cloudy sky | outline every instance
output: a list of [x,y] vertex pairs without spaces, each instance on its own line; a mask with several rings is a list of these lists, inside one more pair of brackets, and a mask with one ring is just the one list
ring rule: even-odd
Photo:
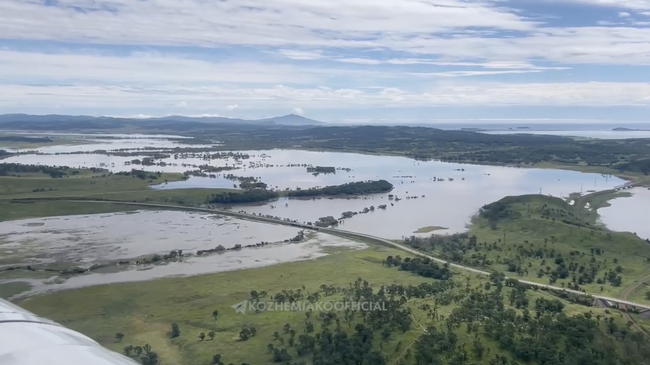
[[578,121],[650,121],[650,0],[0,0],[0,113],[112,115],[116,116],[209,115],[254,118],[295,113],[320,120],[336,122],[371,121],[415,122],[499,120]]

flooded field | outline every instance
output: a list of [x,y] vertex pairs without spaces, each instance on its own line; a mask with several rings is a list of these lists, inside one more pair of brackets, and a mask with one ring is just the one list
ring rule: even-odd
[[[588,193],[612,188],[625,183],[621,179],[607,175],[581,173],[567,170],[533,169],[422,161],[399,157],[289,150],[235,151],[231,154],[211,152],[191,154],[175,154],[154,160],[154,164],[145,166],[132,162],[144,158],[141,153],[184,146],[178,142],[165,139],[174,136],[92,135],[93,142],[77,145],[62,145],[39,148],[39,154],[21,154],[2,161],[30,164],[61,165],[79,168],[101,167],[116,172],[136,169],[182,173],[203,166],[236,168],[232,170],[191,177],[187,180],[158,185],[153,189],[234,188],[239,184],[230,174],[241,177],[253,177],[276,190],[313,188],[359,181],[385,179],[396,187],[391,193],[352,198],[281,199],[266,204],[233,206],[233,210],[291,219],[307,223],[328,216],[339,218],[345,212],[354,212],[353,217],[342,221],[340,228],[392,239],[413,235],[444,234],[463,231],[473,215],[484,205],[512,195],[541,194],[563,197],[575,192]],[[310,233],[301,243],[285,243],[299,232],[296,228],[270,225],[214,215],[171,211],[141,211],[134,213],[102,214],[33,219],[0,223],[0,268],[10,265],[65,265],[86,268],[112,262],[89,273],[67,277],[37,271],[28,277],[0,274],[0,285],[17,284],[26,286],[20,295],[99,284],[143,280],[176,275],[192,275],[268,265],[288,261],[310,259],[325,255],[332,250],[359,249],[365,245],[326,235]],[[612,207],[601,209],[602,220],[610,229],[635,232],[645,238],[650,237],[649,225],[650,190],[634,189],[634,197],[613,200]],[[113,261],[136,259],[146,255],[167,254],[176,249],[190,254],[222,245],[226,251],[202,256],[193,255],[151,264],[129,264],[118,266]],[[69,154],[75,151],[116,150],[135,152],[128,157],[100,154]],[[236,245],[254,245],[263,241],[271,243],[266,246],[231,250]],[[333,168],[334,173],[317,173],[309,169],[318,166]]]
[[[101,214],[32,219],[0,223],[0,267],[43,264],[70,265],[87,268],[94,264],[139,258],[145,255],[166,254],[173,250],[183,250],[183,254],[193,254],[200,250],[213,249],[220,245],[228,249],[240,245],[244,247],[239,250],[229,250],[198,256],[194,255],[148,264],[111,265],[86,274],[69,277],[54,275],[45,279],[37,279],[21,277],[8,279],[0,273],[0,285],[12,282],[28,283],[32,287],[27,294],[92,285],[131,281],[139,281],[178,275],[194,275],[263,266],[284,262],[317,258],[327,254],[331,250],[360,249],[365,248],[364,244],[320,233],[311,233],[301,242],[283,242],[295,237],[299,230],[291,227],[271,225],[209,214],[168,211],[141,211],[132,213]],[[263,241],[269,244],[262,247],[246,247]],[[37,276],[42,276],[43,272],[35,272]]]
[[[375,195],[357,199],[337,198],[324,198],[313,200],[287,199],[256,206],[238,206],[233,209],[307,222],[326,216],[340,217],[342,212],[359,212],[386,204],[386,210],[376,209],[366,214],[358,214],[344,223],[344,229],[390,238],[409,236],[422,227],[437,226],[448,228],[437,233],[461,232],[480,207],[509,195],[544,194],[562,197],[574,192],[584,192],[608,189],[624,183],[621,179],[606,175],[581,173],[567,170],[533,169],[448,163],[436,161],[418,161],[401,157],[364,155],[360,154],[285,150],[239,152],[248,155],[248,159],[238,158],[205,159],[195,156],[176,156],[160,160],[157,166],[136,166],[150,171],[181,172],[192,170],[191,166],[208,165],[216,167],[231,166],[239,169],[215,174],[211,177],[191,177],[187,180],[154,186],[158,189],[209,188],[234,188],[238,182],[226,178],[227,173],[244,177],[255,177],[277,190],[320,187],[358,181],[384,179],[395,185],[394,200],[389,200],[389,194]],[[7,162],[35,163],[76,167],[103,167],[115,171],[125,171],[135,167],[124,163],[136,158],[88,154],[75,155],[22,155],[6,159]],[[336,168],[335,173],[309,173],[307,166],[327,166]]]
[[640,187],[627,190],[633,195],[630,197],[622,197],[610,201],[611,206],[599,209],[598,212],[601,217],[601,221],[610,229],[616,231],[625,231],[635,233],[640,237],[646,239],[650,239],[650,189]]
[[210,147],[205,145],[187,145],[180,142],[167,140],[168,138],[179,139],[189,139],[189,137],[171,135],[117,134],[107,134],[103,133],[93,134],[55,133],[20,133],[23,135],[36,138],[41,137],[52,137],[57,138],[55,145],[42,147],[26,148],[18,150],[7,148],[13,152],[28,151],[36,151],[40,153],[50,154],[78,152],[90,152],[98,150],[113,151],[127,149],[135,150],[145,148],[158,148],[195,147]]

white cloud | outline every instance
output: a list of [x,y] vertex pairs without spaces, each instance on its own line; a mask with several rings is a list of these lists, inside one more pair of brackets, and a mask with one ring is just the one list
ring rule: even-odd
[[636,9],[650,9],[650,0],[550,0],[555,1],[581,3],[588,5],[599,6],[615,7],[619,8]]
[[298,60],[315,60],[324,58],[321,52],[306,51],[302,50],[281,49],[277,52],[287,58]]
[[[93,107],[174,110],[181,108],[187,113],[210,113],[223,110],[272,108],[320,110],[334,107],[462,105],[648,105],[648,85],[644,83],[497,83],[493,80],[540,80],[548,74],[556,80],[572,80],[571,75],[563,70],[579,69],[581,64],[650,66],[650,29],[647,23],[632,20],[631,14],[650,14],[650,0],[561,0],[589,5],[610,6],[624,18],[614,22],[598,22],[599,26],[559,27],[549,17],[539,18],[513,8],[519,3],[490,0],[243,0],[234,1],[172,0],[139,1],[125,0],[57,0],[54,7],[48,0],[0,0],[0,32],[2,39],[12,39],[11,48],[0,46],[0,111],[46,105],[63,109]],[[128,52],[143,47],[123,48],[108,46],[126,44],[138,46],[175,46],[162,51]],[[21,44],[21,40],[70,42],[65,50],[44,42],[35,50],[32,42]],[[582,73],[580,81],[600,76]],[[615,81],[616,71],[608,78]]]
[[25,105],[35,105],[51,108],[58,104],[63,108],[90,109],[100,105],[107,109],[123,110],[134,109],[170,109],[183,100],[192,99],[192,110],[199,114],[214,109],[215,102],[237,99],[247,101],[247,109],[290,108],[297,114],[307,108],[311,110],[325,110],[334,108],[396,107],[469,106],[650,106],[650,83],[523,83],[517,84],[495,83],[439,85],[417,92],[396,88],[370,89],[338,89],[277,87],[236,89],[217,87],[205,87],[195,90],[173,87],[158,87],[157,92],[164,89],[165,93],[149,93],[140,88],[81,86],[0,85],[0,110],[9,112]]
[[180,2],[173,0],[143,1],[121,0],[58,0],[55,6],[47,6],[45,0],[3,0],[0,6],[0,34],[9,39],[32,39],[116,44],[183,45],[212,46],[228,44],[270,46],[297,44],[312,46],[322,44],[330,46],[353,47],[364,44],[371,47],[378,45],[372,40],[360,41],[349,37],[388,34],[432,33],[446,30],[473,27],[486,27],[515,30],[527,30],[532,28],[532,24],[514,13],[498,8],[489,2],[468,2],[460,0],[360,0],[352,2],[345,0],[263,0],[213,1],[187,0]]
[[299,107],[295,107],[292,109],[292,113],[298,115],[303,115],[304,113],[303,109]]
[[96,82],[108,81],[114,83],[135,84],[143,82],[197,84],[232,83],[313,83],[322,79],[323,74],[337,74],[336,70],[318,70],[307,68],[296,68],[288,64],[273,64],[244,60],[215,63],[187,57],[181,54],[169,55],[154,53],[136,53],[126,56],[119,56],[90,53],[47,53],[0,50],[0,79],[27,82],[34,80],[40,82],[44,80],[59,81],[78,80]]
[[[650,36],[650,29],[597,27],[593,28],[537,28],[537,24],[509,9],[499,7],[499,2],[487,1],[439,0],[361,0],[352,2],[345,0],[265,0],[214,1],[186,0],[181,3],[174,0],[142,1],[120,0],[59,0],[56,7],[45,5],[45,0],[3,0],[0,4],[0,34],[9,39],[49,40],[113,44],[158,45],[214,47],[238,45],[281,48],[278,52],[291,59],[312,60],[324,57],[322,51],[314,51],[313,47],[350,49],[387,49],[448,58],[452,60],[483,59],[500,61],[513,59],[521,61],[531,58],[546,59],[547,50],[555,50],[552,61],[585,63],[599,51],[609,47],[616,50],[593,62],[649,64],[648,48]],[[642,10],[650,0],[580,0],[586,4],[615,5]],[[516,37],[495,36],[494,30],[512,30],[526,32]],[[357,59],[359,63],[372,61]],[[307,50],[296,47],[311,47]]]

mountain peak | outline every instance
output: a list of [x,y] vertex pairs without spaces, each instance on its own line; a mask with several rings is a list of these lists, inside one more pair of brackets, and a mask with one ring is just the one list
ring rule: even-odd
[[273,122],[278,124],[291,125],[321,125],[325,123],[308,118],[293,113],[287,115],[276,117],[267,118],[260,121]]

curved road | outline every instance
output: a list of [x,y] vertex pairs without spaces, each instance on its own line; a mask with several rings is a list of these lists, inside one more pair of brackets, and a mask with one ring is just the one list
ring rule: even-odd
[[[252,214],[235,212],[227,210],[176,205],[170,204],[148,203],[115,201],[93,200],[57,200],[58,201],[64,201],[82,203],[96,203],[126,205],[193,211],[213,213],[251,220],[273,224],[277,224],[297,227],[305,229],[314,230],[340,236],[345,236],[364,239],[391,246],[398,249],[412,254],[430,259],[440,263],[447,264],[452,267],[463,270],[482,275],[489,275],[492,273],[470,267],[449,262],[426,254],[422,252],[383,238],[356,232],[348,231],[336,228],[328,228],[316,227],[295,222],[280,220]],[[589,295],[594,298],[612,303],[616,303],[650,310],[650,305],[641,304],[621,299],[592,294],[564,288],[513,278],[522,283],[542,288],[563,291],[583,295]],[[34,199],[32,200],[49,200],[48,199]]]

